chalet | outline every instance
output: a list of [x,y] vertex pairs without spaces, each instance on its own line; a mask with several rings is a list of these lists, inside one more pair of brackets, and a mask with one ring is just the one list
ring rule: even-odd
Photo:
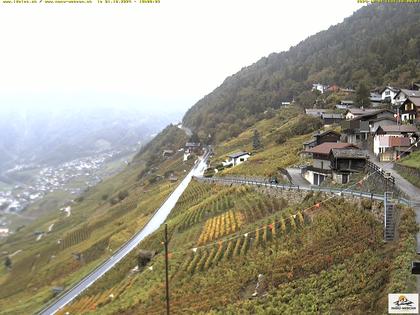
[[340,91],[340,87],[338,85],[334,84],[330,86],[327,88],[328,93],[329,92],[338,92]]
[[395,103],[394,98],[399,91],[399,89],[390,86],[386,86],[380,91],[381,97],[383,102],[387,102],[393,104]]
[[352,173],[360,173],[364,171],[368,157],[367,152],[359,149],[351,148],[335,148],[330,151],[330,165],[332,172],[332,177],[333,181],[340,184],[347,184]]
[[185,151],[186,153],[190,153],[194,152],[196,153],[200,151],[201,151],[201,145],[200,143],[192,142],[187,142],[185,146]]
[[312,91],[313,91],[317,90],[318,91],[322,94],[328,89],[328,85],[324,85],[319,83],[314,83],[316,84],[312,84]]
[[403,104],[409,97],[412,98],[420,98],[420,92],[419,90],[415,90],[401,89],[396,95],[394,98],[394,102],[396,106],[399,106]]
[[374,138],[373,151],[380,161],[392,161],[399,157],[410,153],[412,144],[415,143],[418,137],[417,132],[417,128],[412,125],[391,125],[389,126],[379,126],[376,131]]
[[309,150],[309,149],[326,142],[331,142],[329,143],[336,142],[340,142],[341,134],[332,130],[327,130],[327,131],[315,133],[312,139],[304,143],[303,147],[304,151]]
[[369,120],[369,126],[370,132],[372,135],[375,134],[376,131],[379,126],[387,126],[396,125],[397,123],[397,122],[396,118],[392,117],[380,117],[378,118],[374,118]]
[[250,158],[250,153],[241,151],[233,154],[230,154],[225,162],[222,162],[223,166],[229,166],[227,165],[236,166],[248,160],[249,156]]
[[325,113],[321,114],[321,119],[323,120],[323,124],[325,125],[329,125],[337,123],[340,123],[344,118],[342,114],[332,113]]
[[165,149],[164,151],[163,149],[162,156],[164,157],[168,157],[174,154],[174,151],[173,150]]
[[7,228],[0,228],[0,237],[5,237],[9,235],[9,229]]
[[372,107],[379,106],[382,104],[382,95],[380,93],[376,92],[370,92],[370,97],[369,97]]
[[316,117],[321,117],[323,113],[324,114],[331,111],[328,109],[305,109],[305,114],[308,115]]
[[420,125],[420,97],[412,97],[410,96],[398,107],[397,112],[397,117],[402,121],[400,122],[411,124]]
[[356,117],[368,114],[375,113],[379,110],[378,109],[374,109],[356,108],[352,108],[347,110],[345,116],[346,120],[350,120],[356,118]]
[[331,160],[330,154],[332,149],[342,149],[346,148],[353,149],[358,149],[358,147],[352,144],[346,143],[326,142],[304,151],[312,156],[312,165],[308,166],[302,170],[302,174],[305,179],[309,181],[313,185],[319,185],[328,177],[332,177]]
[[341,128],[346,142],[359,145],[361,147],[366,148],[369,134],[374,133],[379,126],[392,125],[396,124],[393,111],[385,109],[378,110],[378,109],[373,110],[369,109],[360,109],[356,110],[352,109],[347,113],[347,117],[354,117],[353,119],[342,121]]
[[171,182],[175,182],[178,181],[178,177],[174,174],[173,173],[169,176],[168,180]]
[[348,100],[341,100],[340,103],[335,106],[338,109],[349,109],[353,107],[354,105],[354,101]]

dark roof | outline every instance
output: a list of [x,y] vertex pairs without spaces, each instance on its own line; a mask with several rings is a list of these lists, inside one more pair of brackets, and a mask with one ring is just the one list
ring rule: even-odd
[[366,151],[365,150],[355,149],[351,149],[347,148],[343,149],[335,149],[335,148],[331,150],[331,153],[334,158],[346,158],[363,159],[367,159],[368,157],[368,155]]
[[333,130],[328,130],[324,131],[320,133],[318,132],[319,133],[315,133],[314,132],[313,137],[318,137],[323,136],[329,134],[334,134],[338,136],[341,136],[341,134]]
[[237,158],[244,155],[248,155],[250,153],[242,151],[240,152],[239,152],[228,155],[228,157],[233,158]]
[[371,120],[371,122],[377,122],[385,120],[387,120],[391,121],[396,122],[396,118],[394,117],[381,117]]
[[330,113],[323,113],[321,116],[321,118],[325,119],[326,118],[342,119],[343,119],[343,115],[342,114]]
[[346,113],[350,112],[351,113],[354,115],[363,115],[376,113],[380,111],[379,109],[375,109],[355,108],[350,108],[352,109],[348,109]]
[[384,88],[380,90],[381,95],[386,89],[388,89],[396,93],[399,92],[399,89],[389,86],[385,86]]
[[413,133],[418,131],[416,127],[413,125],[388,125],[384,126],[379,126],[377,130],[377,132],[381,130],[386,133],[387,132],[406,132]]
[[202,144],[199,143],[191,142],[187,142],[185,146],[188,147],[198,147]]
[[414,90],[402,89],[396,94],[395,98],[396,97],[401,93],[405,94],[408,97],[420,97],[420,91],[418,90]]
[[371,111],[365,114],[359,115],[352,120],[365,120],[373,117],[379,114],[384,113],[389,113],[393,118],[394,113],[392,110],[386,109],[378,109]]
[[326,109],[315,109],[311,108],[309,109],[305,109],[305,114],[310,115],[314,115],[319,116],[324,113],[332,110]]
[[415,106],[420,107],[420,98],[418,97],[407,97],[407,99],[404,103],[408,101],[414,104]]
[[305,151],[305,152],[310,153],[328,155],[332,149],[347,148],[358,148],[358,147],[352,144],[348,143],[325,142],[321,144]]

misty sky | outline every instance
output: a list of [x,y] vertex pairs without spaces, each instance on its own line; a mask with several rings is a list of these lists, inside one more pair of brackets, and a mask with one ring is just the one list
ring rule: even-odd
[[286,50],[309,36],[340,22],[360,7],[356,0],[281,1],[277,0],[251,1],[247,0],[161,0],[161,4],[111,5],[45,5],[0,5],[1,48],[0,53],[0,108],[22,105],[35,106],[53,106],[77,104],[82,107],[104,104],[108,106],[140,106],[152,110],[186,109],[223,82],[225,78],[246,66],[271,53]]

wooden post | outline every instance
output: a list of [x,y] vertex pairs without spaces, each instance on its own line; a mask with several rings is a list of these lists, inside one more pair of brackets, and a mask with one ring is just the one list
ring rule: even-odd
[[164,243],[165,247],[165,268],[166,288],[166,311],[167,315],[171,314],[170,313],[169,294],[169,279],[168,272],[169,274],[168,255],[168,241],[167,228],[167,224],[165,224],[165,239]]

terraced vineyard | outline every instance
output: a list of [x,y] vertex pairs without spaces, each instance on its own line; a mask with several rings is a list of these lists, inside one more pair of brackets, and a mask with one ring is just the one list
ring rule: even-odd
[[[170,234],[170,251],[171,311],[175,314],[215,312],[219,314],[247,314],[266,313],[259,305],[267,305],[274,310],[281,309],[284,314],[289,314],[293,308],[312,312],[302,303],[315,295],[317,300],[310,304],[318,306],[315,312],[327,313],[332,310],[339,314],[342,306],[319,292],[323,292],[324,282],[333,287],[334,280],[343,283],[334,297],[346,296],[346,300],[338,299],[349,309],[354,309],[357,313],[369,309],[373,314],[386,306],[377,293],[395,289],[397,282],[400,290],[408,290],[415,282],[408,269],[402,273],[393,267],[394,262],[410,257],[411,244],[414,240],[415,223],[410,209],[401,208],[404,229],[400,231],[401,244],[383,244],[382,239],[382,223],[361,204],[336,197],[324,203],[318,203],[325,197],[318,193],[302,194],[302,198],[286,201],[286,197],[276,197],[265,195],[250,187],[192,183],[176,206],[176,213],[172,213],[168,222]],[[101,305],[96,304],[95,314],[161,314],[165,311],[164,294],[164,259],[161,229],[144,241],[141,248],[156,251],[157,254],[147,266],[141,269],[130,289],[125,290],[117,300]],[[90,289],[89,296],[109,295],[110,289],[124,282],[137,262],[135,252]],[[289,287],[296,297],[290,308],[290,301],[281,297],[290,295]],[[362,294],[376,302],[367,307],[362,301]],[[384,263],[381,272],[371,272],[378,269],[380,263]],[[203,197],[201,201],[194,197],[194,192]],[[257,289],[259,274],[263,277]],[[410,281],[401,282],[402,278]]]
[[65,307],[61,311],[57,312],[58,315],[75,314],[82,314],[95,311],[96,309],[114,301],[119,298],[119,297],[125,290],[129,290],[135,278],[133,276],[128,278],[119,284],[115,287],[107,290],[101,293],[96,294],[91,296],[84,296],[79,298],[70,305]]

